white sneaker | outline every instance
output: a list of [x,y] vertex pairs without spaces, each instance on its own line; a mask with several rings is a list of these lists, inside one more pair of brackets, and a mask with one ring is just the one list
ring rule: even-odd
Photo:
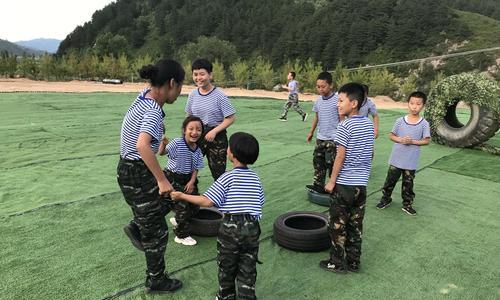
[[193,238],[189,236],[185,238],[181,239],[176,236],[174,239],[175,242],[181,244],[188,246],[193,246],[197,244],[197,241],[193,239]]
[[177,227],[178,225],[177,221],[176,221],[175,217],[171,217],[169,220],[173,227]]

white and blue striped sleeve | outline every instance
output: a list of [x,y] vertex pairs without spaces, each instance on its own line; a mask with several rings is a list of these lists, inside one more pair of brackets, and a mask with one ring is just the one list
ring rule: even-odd
[[264,192],[262,186],[260,186],[260,193],[259,198],[261,207],[263,204],[264,206],[265,198]]
[[428,138],[432,137],[431,136],[430,130],[430,126],[428,122],[424,119],[422,123],[423,129],[423,137],[422,137],[423,139]]
[[228,173],[224,174],[215,181],[204,194],[204,196],[208,198],[209,200],[213,202],[216,207],[220,207],[225,203],[226,199],[227,192],[227,188],[224,184],[228,181],[224,179],[228,176],[224,176]]
[[372,99],[369,103],[369,109],[368,107],[369,114],[373,117],[377,115],[378,115],[378,113],[374,102],[373,101]]
[[144,132],[149,134],[153,138],[159,141],[161,138],[163,131],[163,120],[161,112],[157,110],[153,109],[149,109],[144,113],[140,128],[140,132]]
[[220,109],[222,113],[224,118],[226,118],[230,116],[235,114],[236,112],[235,108],[234,108],[229,99],[227,96],[224,95],[218,99],[218,104]]
[[317,113],[319,111],[318,106],[318,101],[320,100],[316,100],[313,105],[312,111]]
[[192,98],[191,94],[189,94],[187,102],[185,107],[185,111],[189,116],[193,115],[192,110]]
[[393,135],[399,136],[399,130],[401,126],[401,122],[402,118],[398,118],[394,124],[393,129],[392,127],[391,133],[395,134]]
[[178,149],[177,145],[176,140],[173,140],[168,143],[166,148],[168,157],[172,159],[175,159],[177,156]]
[[336,145],[337,144],[343,146],[346,148],[347,148],[350,138],[350,133],[346,127],[345,124],[345,122],[342,123],[337,126],[337,131],[336,136],[334,141]]
[[203,154],[202,153],[200,148],[198,148],[194,154],[194,165],[196,170],[200,170],[200,169],[204,168]]

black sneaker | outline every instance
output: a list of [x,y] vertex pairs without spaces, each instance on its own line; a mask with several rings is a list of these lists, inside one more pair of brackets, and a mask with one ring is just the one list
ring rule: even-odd
[[283,117],[281,117],[277,120],[283,121],[287,121],[287,118],[282,116]]
[[322,187],[317,185],[306,185],[306,187],[309,191],[318,193],[323,194],[327,194],[326,190]]
[[347,270],[342,266],[338,266],[330,262],[330,260],[322,260],[324,261],[320,261],[319,265],[321,268],[326,270],[332,272],[343,274],[347,273]]
[[302,120],[304,123],[307,119],[308,115],[306,112],[306,114],[302,116]]
[[125,233],[130,240],[134,247],[141,251],[145,251],[141,241],[140,232],[139,228],[135,222],[134,221],[130,221],[130,223],[126,225],[123,229]]
[[146,293],[151,294],[156,294],[169,293],[174,292],[182,287],[182,283],[181,281],[176,279],[172,279],[165,275],[164,275],[159,279],[152,279],[148,276],[146,279],[145,288]]
[[417,212],[410,206],[406,206],[402,207],[402,210],[408,214],[413,216],[416,215]]
[[381,200],[376,206],[377,209],[384,209],[389,206],[390,206],[391,202],[388,202]]

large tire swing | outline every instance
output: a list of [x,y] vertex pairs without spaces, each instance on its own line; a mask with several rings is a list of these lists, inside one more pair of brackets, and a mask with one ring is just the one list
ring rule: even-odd
[[[431,126],[431,134],[434,141],[441,144],[453,147],[469,148],[480,145],[496,134],[500,124],[500,90],[496,83],[479,74],[465,73],[457,75],[451,76],[441,81],[431,90],[428,103],[426,104],[425,117],[429,122]],[[461,101],[465,102],[470,108],[470,119],[466,124],[462,124],[457,117],[457,104]]]
[[286,213],[278,217],[275,221],[273,231],[273,238],[277,244],[288,249],[297,251],[310,252],[321,251],[329,248],[331,244],[328,232],[328,216],[322,213],[300,211]]

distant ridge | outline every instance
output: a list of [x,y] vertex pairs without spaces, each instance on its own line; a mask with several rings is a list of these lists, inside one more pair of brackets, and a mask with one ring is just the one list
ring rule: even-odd
[[35,39],[23,41],[18,41],[14,43],[16,44],[25,47],[50,53],[56,53],[61,42],[61,40],[56,39],[38,38],[40,39]]

